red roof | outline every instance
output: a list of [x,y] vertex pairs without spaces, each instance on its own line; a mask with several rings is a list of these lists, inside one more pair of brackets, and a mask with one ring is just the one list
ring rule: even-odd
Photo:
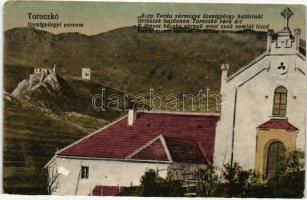
[[293,130],[297,130],[297,128],[290,123],[289,123],[287,119],[270,119],[270,120],[258,126],[258,128],[281,129]]
[[192,140],[174,138],[170,137],[165,137],[166,144],[171,156],[172,160],[176,162],[195,163],[206,163],[206,159],[204,155],[202,153],[197,143]]
[[149,160],[171,161],[189,163],[207,163],[205,157],[202,153],[198,145],[195,141],[191,140],[168,137],[160,135],[152,141],[150,141],[138,150],[133,154],[131,156],[132,159]]
[[[191,160],[201,159],[198,153],[199,152],[209,160],[212,161],[214,148],[215,132],[216,124],[219,119],[219,116],[209,115],[181,114],[159,113],[143,113],[138,113],[137,118],[133,125],[129,126],[127,124],[127,116],[121,119],[104,128],[103,128],[92,134],[63,149],[57,153],[58,155],[67,156],[93,157],[108,158],[125,159],[150,141],[159,136],[159,135],[163,135],[174,158],[173,159],[178,161],[184,159],[179,156],[182,152],[186,156],[192,156]],[[153,158],[164,161],[167,158],[163,154],[161,143],[158,142],[144,151],[142,155],[136,155],[135,159],[140,159],[149,160]],[[189,155],[188,150],[193,149],[193,155]],[[196,147],[197,145],[199,149],[195,152]],[[176,139],[171,139],[169,138],[178,138]],[[189,142],[184,140],[189,140]]]
[[169,160],[165,149],[161,141],[162,140],[156,140],[155,142],[151,144],[147,147],[142,150],[134,155],[133,157],[132,155],[132,159],[149,160],[154,160],[167,161]]
[[94,186],[96,187],[92,190],[92,194],[90,195],[97,196],[115,196],[124,190],[124,187],[116,186]]

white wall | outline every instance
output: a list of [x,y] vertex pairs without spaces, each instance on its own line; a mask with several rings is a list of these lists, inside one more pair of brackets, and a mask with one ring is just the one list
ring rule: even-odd
[[[261,124],[269,120],[272,114],[273,98],[274,91],[277,86],[281,85],[285,86],[288,90],[287,116],[290,123],[300,129],[297,138],[297,147],[303,149],[305,145],[305,125],[306,103],[305,94],[306,96],[305,76],[297,70],[297,67],[301,68],[305,73],[306,69],[305,61],[301,59],[298,55],[293,54],[281,55],[277,55],[269,55],[265,57],[228,82],[224,84],[222,99],[221,117],[217,127],[215,146],[214,161],[215,165],[220,166],[227,162],[230,162],[232,132],[233,124],[234,108],[235,90],[237,89],[236,119],[235,126],[234,155],[234,161],[237,162],[246,169],[254,168],[255,164],[256,140],[256,127]],[[281,62],[288,66],[288,73],[282,76],[277,69]],[[269,71],[265,70],[253,78],[242,86],[238,88],[238,86],[260,71],[269,66],[271,66]]]
[[[121,161],[99,160],[93,160],[75,159],[56,157],[54,161],[51,165],[56,164],[56,169],[60,172],[58,188],[56,192],[52,193],[55,195],[88,195],[93,188],[97,185],[116,186],[131,186],[131,184],[135,186],[140,184],[140,178],[147,170],[151,169],[155,170],[160,169],[159,176],[165,178],[167,174],[167,170],[161,170],[163,169],[167,169],[169,165],[168,163],[148,163]],[[82,166],[89,166],[89,179],[80,179],[78,186],[78,180],[81,167]],[[75,193],[77,185],[78,187],[77,193]]]

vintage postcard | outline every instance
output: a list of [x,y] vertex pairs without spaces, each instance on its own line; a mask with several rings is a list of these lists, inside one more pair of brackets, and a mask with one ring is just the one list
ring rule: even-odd
[[197,197],[233,197],[304,198],[305,183],[306,107],[306,10],[304,5],[174,3],[51,1],[8,1],[4,6],[4,78],[3,99],[4,103],[3,164],[3,180],[4,194],[46,195]]

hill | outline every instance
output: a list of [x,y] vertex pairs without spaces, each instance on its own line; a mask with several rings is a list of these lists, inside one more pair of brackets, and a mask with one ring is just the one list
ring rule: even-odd
[[21,81],[11,94],[5,93],[4,116],[4,148],[3,152],[4,158],[4,189],[5,193],[21,194],[46,194],[46,177],[43,170],[43,166],[48,162],[57,150],[62,148],[82,137],[102,127],[122,115],[123,112],[106,111],[100,112],[93,110],[91,106],[91,97],[100,92],[102,88],[106,88],[106,98],[110,93],[124,96],[122,93],[103,86],[97,83],[72,79],[64,79],[55,72],[50,74],[32,74],[29,78]]
[[63,33],[56,35],[43,31],[30,28],[17,28],[6,31],[4,36],[5,40],[4,45],[4,63],[13,66],[50,67],[57,63],[57,72],[65,77],[80,77],[82,67],[88,66],[92,69],[93,80],[118,90],[137,94],[146,93],[152,88],[161,95],[172,94],[179,94],[209,88],[216,91],[219,87],[220,71],[220,64],[226,62],[230,64],[230,73],[235,71],[265,50],[266,37],[265,33],[250,31],[230,34],[220,33],[137,33],[136,27],[125,27],[92,36],[88,36],[77,33]]

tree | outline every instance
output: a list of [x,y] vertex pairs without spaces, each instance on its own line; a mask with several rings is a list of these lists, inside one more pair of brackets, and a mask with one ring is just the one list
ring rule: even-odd
[[52,194],[53,193],[57,190],[58,186],[59,173],[58,172],[55,166],[49,166],[48,169],[44,170],[44,174],[47,178],[46,177],[47,183],[46,182],[47,186],[47,190],[48,194]]
[[155,170],[150,169],[149,171],[145,172],[145,173],[141,178],[141,183],[142,191],[141,195],[144,196],[150,197],[157,196],[170,197],[174,197],[183,196],[184,192],[183,188],[182,187],[182,183],[179,181],[174,181],[168,178],[164,179],[158,176]]
[[232,166],[230,163],[225,164],[223,169],[222,172],[223,178],[224,178],[226,182],[225,187],[226,185],[226,193],[227,195],[227,192],[230,197],[242,197],[246,196],[246,193],[248,189],[254,181],[256,178],[255,174],[252,170],[248,170],[248,171],[242,169],[242,168],[239,164],[235,162]]
[[271,178],[266,182],[261,184],[255,185],[249,191],[248,197],[252,197],[263,198],[263,197],[270,198],[301,198],[304,196],[305,182],[304,159],[304,151],[296,150],[288,153],[283,171],[277,177]]
[[216,172],[216,167],[215,167],[211,164],[207,164],[209,165],[204,168],[201,168],[195,173],[194,178],[198,180],[198,195],[207,197],[212,196],[217,185],[218,181],[218,176]]
[[283,174],[279,177],[273,178],[268,181],[268,184],[272,191],[274,197],[300,198],[304,196],[304,182],[305,178],[304,167],[304,152],[299,150],[295,150],[288,153],[285,165],[285,169]]
[[286,170],[287,173],[298,172],[303,170],[304,169],[304,165],[305,163],[304,158],[305,156],[303,151],[299,150],[294,150],[288,154],[286,165],[287,169]]
[[157,185],[158,180],[162,180],[161,179],[153,169],[148,170],[150,171],[145,172],[145,173],[141,178],[141,182],[143,189],[143,196],[157,196],[158,190],[158,183]]

